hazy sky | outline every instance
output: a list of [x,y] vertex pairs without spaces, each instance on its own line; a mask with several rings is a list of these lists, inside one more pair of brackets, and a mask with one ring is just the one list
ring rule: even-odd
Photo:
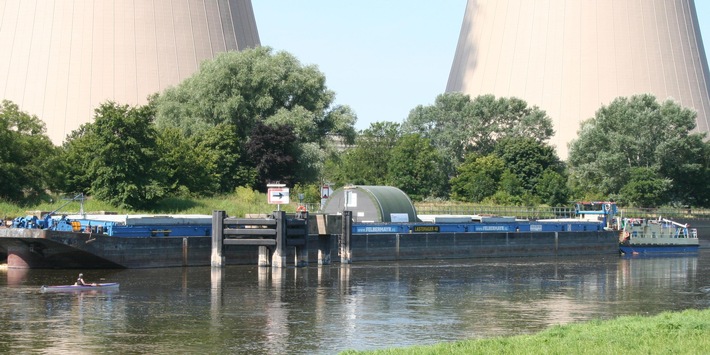
[[[371,122],[381,121],[403,122],[410,110],[419,105],[431,105],[438,94],[444,93],[455,52],[467,0],[424,1],[416,0],[390,0],[328,1],[324,0],[282,1],[256,0],[252,2],[262,45],[292,53],[305,65],[316,64],[326,77],[328,88],[336,92],[336,104],[349,105],[358,115],[357,129],[367,129]],[[710,0],[695,0],[706,52],[710,49]]]

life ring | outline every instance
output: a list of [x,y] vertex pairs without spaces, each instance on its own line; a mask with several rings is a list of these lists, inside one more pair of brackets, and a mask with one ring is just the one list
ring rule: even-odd
[[303,205],[299,205],[301,206],[298,206],[297,211],[298,212],[307,212],[307,208]]

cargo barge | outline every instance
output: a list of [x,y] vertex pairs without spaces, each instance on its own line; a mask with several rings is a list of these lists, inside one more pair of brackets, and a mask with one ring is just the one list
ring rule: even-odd
[[[619,254],[618,230],[615,224],[616,205],[612,202],[598,202],[578,204],[575,218],[532,220],[501,216],[418,215],[410,199],[399,189],[387,186],[348,186],[331,193],[320,214],[298,213],[278,218],[287,220],[285,229],[287,236],[291,221],[304,227],[297,242],[306,249],[308,263],[330,262],[330,252],[339,253],[342,262],[467,258],[559,256],[590,254]],[[56,215],[57,210],[38,217],[15,218],[12,228],[0,228],[0,253],[6,253],[8,268],[142,268],[208,266],[212,264],[214,238],[225,238],[223,231],[212,231],[216,223],[215,215],[93,215],[81,213],[74,215]],[[288,239],[277,249],[272,241],[263,244],[264,232],[250,230],[245,240],[224,240],[223,256],[226,264],[263,265],[260,255],[265,249],[283,251],[289,259],[296,254]],[[262,226],[234,226],[237,232]],[[347,209],[348,222],[343,224],[342,217]],[[298,259],[303,260],[304,248],[300,248]]]
[[[138,215],[74,215],[40,219],[34,218],[15,221],[15,228],[0,229],[0,247],[8,254],[7,263],[9,268],[145,268],[200,266],[210,265],[212,241],[212,215],[182,215],[160,216]],[[578,219],[523,220],[509,217],[475,216],[422,216],[415,222],[364,222],[352,224],[350,245],[352,262],[430,259],[551,256],[618,253],[618,232],[607,228],[609,213],[580,211]],[[317,262],[318,246],[322,244],[324,234],[333,235],[328,241],[330,250],[338,251],[339,239],[336,227],[327,232],[319,231],[315,222],[316,215],[309,215],[309,262]],[[255,265],[259,257],[254,247],[242,245],[227,245],[224,249],[226,264]]]

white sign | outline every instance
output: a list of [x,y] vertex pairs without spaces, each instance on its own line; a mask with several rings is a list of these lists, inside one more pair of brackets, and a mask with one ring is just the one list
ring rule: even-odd
[[345,195],[345,207],[348,208],[348,207],[353,208],[357,207],[357,193],[351,190],[346,190]]
[[391,222],[409,222],[409,215],[406,213],[391,213],[390,216]]
[[321,188],[321,197],[322,199],[326,199],[329,198],[332,193],[332,190],[330,185],[323,185]]
[[289,188],[269,188],[267,193],[268,195],[268,204],[286,204],[290,203],[289,192]]

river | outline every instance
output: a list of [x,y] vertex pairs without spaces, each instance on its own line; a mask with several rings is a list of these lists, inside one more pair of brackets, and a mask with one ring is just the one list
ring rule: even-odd
[[163,354],[187,353],[274,354],[332,354],[348,349],[368,350],[475,338],[534,333],[552,325],[629,315],[652,315],[665,311],[678,311],[691,308],[704,309],[710,305],[710,250],[703,249],[697,256],[652,258],[624,258],[615,255],[563,258],[422,261],[413,262],[337,264],[321,267],[275,269],[233,265],[219,270],[208,267],[122,270],[82,270],[87,281],[120,283],[120,289],[112,292],[40,293],[40,285],[72,284],[79,270],[0,270],[0,353],[140,353]]

